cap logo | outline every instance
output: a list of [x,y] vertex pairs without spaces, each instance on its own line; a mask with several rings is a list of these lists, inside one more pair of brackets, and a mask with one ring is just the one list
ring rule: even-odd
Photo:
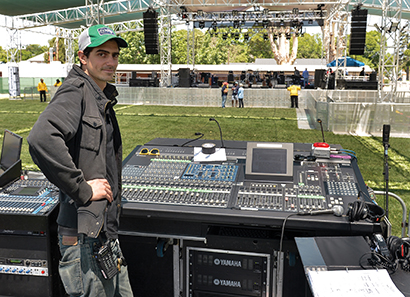
[[115,35],[115,34],[110,28],[104,27],[99,28],[97,29],[100,36],[105,35]]

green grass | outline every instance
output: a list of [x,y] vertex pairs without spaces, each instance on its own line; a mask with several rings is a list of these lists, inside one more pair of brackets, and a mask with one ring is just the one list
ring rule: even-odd
[[[220,139],[218,126],[215,122],[209,121],[210,116],[216,118],[222,127],[224,140],[264,141],[275,142],[290,142],[309,143],[321,141],[322,137],[321,132],[316,130],[298,130],[295,109],[249,108],[240,109],[236,108],[198,107],[145,106],[117,105],[116,110],[122,134],[124,150],[124,159],[138,144],[143,144],[157,137],[190,139],[195,137],[195,132],[201,132],[205,134],[204,139],[216,140]],[[333,144],[340,144],[343,148],[355,151],[358,158],[358,163],[365,182],[374,189],[383,191],[385,185],[383,172],[384,166],[383,146],[381,137],[360,137],[348,135],[336,135],[330,132],[325,132],[326,142]],[[47,105],[36,100],[6,100],[0,100],[0,132],[8,129],[22,136],[24,139],[21,157],[24,169],[37,170],[28,152],[28,146],[26,140],[31,128],[40,114]],[[399,195],[405,202],[410,209],[410,183],[409,179],[410,167],[410,139],[391,137],[389,153],[389,191]],[[389,217],[393,225],[393,232],[396,236],[401,234],[402,209],[394,198],[389,198]],[[378,198],[379,205],[384,206],[384,196]]]

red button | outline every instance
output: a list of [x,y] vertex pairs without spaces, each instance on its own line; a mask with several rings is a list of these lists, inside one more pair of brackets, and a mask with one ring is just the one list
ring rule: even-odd
[[312,145],[315,147],[319,147],[326,148],[330,147],[329,144],[328,144],[324,142],[317,142]]

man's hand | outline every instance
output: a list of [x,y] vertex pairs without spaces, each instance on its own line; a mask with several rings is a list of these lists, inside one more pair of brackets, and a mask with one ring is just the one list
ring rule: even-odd
[[90,200],[91,201],[106,199],[110,202],[114,201],[113,200],[113,197],[111,188],[107,180],[105,179],[93,179],[95,180],[90,180],[86,182],[92,187],[92,190],[93,194]]

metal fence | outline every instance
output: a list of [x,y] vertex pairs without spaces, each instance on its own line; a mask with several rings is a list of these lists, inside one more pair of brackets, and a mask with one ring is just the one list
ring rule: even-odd
[[[119,103],[126,104],[164,105],[187,106],[202,106],[217,107],[221,106],[221,88],[158,88],[136,87],[124,87],[119,85],[117,87],[119,94],[118,99]],[[285,89],[245,89],[244,94],[244,103],[245,107],[269,107],[286,108],[290,106],[289,92]],[[229,107],[231,99],[231,93],[229,92],[226,103]]]
[[391,124],[391,135],[398,137],[410,137],[410,92],[398,92],[394,102],[380,102],[380,97],[378,91],[358,91],[340,90],[336,91],[314,90],[305,93],[306,102],[307,108],[313,120],[320,118],[325,129],[340,134],[349,134],[381,136],[383,124]]

